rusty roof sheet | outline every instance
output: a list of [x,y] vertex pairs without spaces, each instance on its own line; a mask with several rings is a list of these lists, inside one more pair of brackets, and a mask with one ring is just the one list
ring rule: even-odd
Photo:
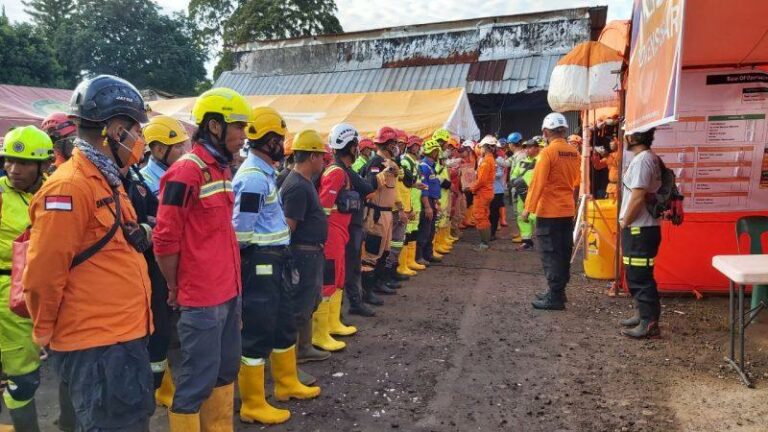
[[258,76],[252,73],[228,71],[220,76],[215,85],[232,88],[243,94],[250,95],[350,93],[382,92],[465,87],[470,94],[507,94],[546,90],[552,70],[559,59],[561,55],[545,55],[486,62],[358,70],[272,76]]

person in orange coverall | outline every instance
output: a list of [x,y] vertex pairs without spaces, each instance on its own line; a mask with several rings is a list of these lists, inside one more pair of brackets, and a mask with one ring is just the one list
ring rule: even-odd
[[487,250],[490,246],[491,233],[490,212],[490,204],[494,196],[493,184],[494,184],[496,166],[495,155],[495,150],[498,145],[497,139],[490,135],[488,135],[480,141],[481,153],[482,157],[477,172],[477,179],[470,189],[474,195],[473,204],[473,211],[476,222],[476,227],[480,234],[481,242],[478,249],[481,251]]

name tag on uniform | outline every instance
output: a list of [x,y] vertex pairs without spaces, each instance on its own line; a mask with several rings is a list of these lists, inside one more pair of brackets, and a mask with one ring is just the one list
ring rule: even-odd
[[266,265],[257,265],[256,268],[256,275],[261,276],[271,276],[273,273],[273,267],[270,263]]

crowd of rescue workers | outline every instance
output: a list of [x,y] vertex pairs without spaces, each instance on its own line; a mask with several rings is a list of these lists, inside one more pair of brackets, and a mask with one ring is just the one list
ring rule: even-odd
[[[526,139],[517,131],[502,139],[488,134],[478,142],[454,136],[447,129],[430,130],[427,139],[384,124],[370,138],[344,122],[327,131],[302,130],[290,135],[282,115],[270,107],[252,107],[244,97],[229,88],[214,88],[198,97],[191,112],[194,129],[167,115],[152,115],[136,87],[118,77],[103,75],[83,81],[72,94],[69,113],[52,113],[41,125],[12,128],[3,139],[4,176],[0,180],[0,315],[4,400],[14,424],[0,430],[39,431],[35,394],[41,382],[40,363],[46,360],[58,378],[59,415],[55,422],[60,431],[146,431],[157,406],[167,407],[170,431],[232,431],[237,381],[240,420],[245,423],[278,424],[290,420],[290,400],[318,398],[323,381],[298,368],[301,363],[323,361],[345,349],[358,328],[343,323],[344,312],[369,318],[414,275],[441,263],[468,226],[479,231],[478,252],[487,251],[510,219],[509,237],[519,252],[539,250],[549,289],[537,295],[532,307],[545,310],[565,309],[581,163],[581,137],[569,134],[566,117],[554,112],[543,119],[542,135]],[[654,294],[651,274],[633,273],[640,286],[638,315],[624,323],[629,336],[644,337],[658,333],[657,298],[648,300],[644,311],[642,297]],[[597,157],[592,163],[612,168],[607,195],[615,197],[619,169],[613,154],[620,143],[614,138],[605,157]],[[653,133],[637,135],[628,145],[648,150]],[[640,210],[622,208],[623,222],[628,228]],[[266,365],[272,376],[272,398],[265,387]]]

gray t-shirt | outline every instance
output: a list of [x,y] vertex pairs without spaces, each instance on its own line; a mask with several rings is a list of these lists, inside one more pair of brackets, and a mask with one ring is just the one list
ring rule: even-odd
[[[650,149],[635,156],[631,161],[623,178],[623,186],[622,203],[619,218],[623,219],[627,211],[632,189],[645,189],[647,193],[656,193],[661,186],[661,171],[657,157]],[[660,221],[652,216],[648,211],[644,205],[638,216],[630,225],[633,227],[643,227],[660,225]]]

